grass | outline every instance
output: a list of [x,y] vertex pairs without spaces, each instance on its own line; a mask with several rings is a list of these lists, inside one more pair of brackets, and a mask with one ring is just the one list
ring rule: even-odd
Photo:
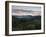
[[13,31],[24,30],[36,30],[41,29],[41,19],[34,19],[33,21],[33,19],[29,21],[27,21],[23,20],[19,21],[15,19],[13,19],[12,22],[12,29]]

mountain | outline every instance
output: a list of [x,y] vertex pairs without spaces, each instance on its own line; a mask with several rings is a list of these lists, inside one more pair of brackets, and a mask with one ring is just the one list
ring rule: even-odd
[[29,21],[37,19],[41,19],[41,16],[33,16],[27,15],[29,16],[12,16],[15,21]]

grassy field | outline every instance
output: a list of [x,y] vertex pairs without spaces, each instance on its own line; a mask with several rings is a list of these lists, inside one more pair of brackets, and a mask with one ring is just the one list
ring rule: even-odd
[[[41,16],[37,16],[37,17],[31,19],[32,18],[28,19],[28,18],[25,18],[24,19],[22,18],[22,19],[20,19],[18,18],[18,19],[15,16],[12,16],[12,31],[17,31],[17,30],[38,30],[38,29],[41,29]],[[18,19],[19,19],[19,20]]]

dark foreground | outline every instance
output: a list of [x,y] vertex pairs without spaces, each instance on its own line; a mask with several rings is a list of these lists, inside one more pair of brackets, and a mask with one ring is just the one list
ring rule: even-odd
[[37,30],[41,29],[41,16],[12,16],[12,31],[23,30]]

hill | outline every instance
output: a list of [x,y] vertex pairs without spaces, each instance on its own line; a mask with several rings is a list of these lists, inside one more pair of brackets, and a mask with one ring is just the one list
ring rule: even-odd
[[27,15],[29,16],[12,16],[12,24],[13,30],[12,28],[13,32],[15,30],[34,30],[38,29],[36,30],[41,29],[41,16],[33,16]]

